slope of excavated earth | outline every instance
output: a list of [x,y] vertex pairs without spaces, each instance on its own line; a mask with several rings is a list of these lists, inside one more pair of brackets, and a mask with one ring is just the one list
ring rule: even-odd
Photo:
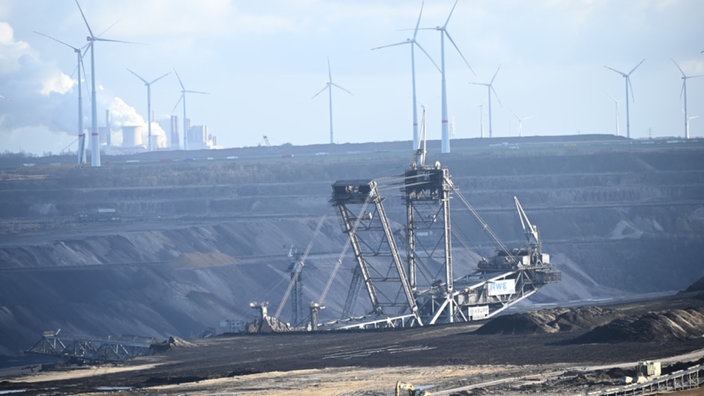
[[679,309],[656,312],[650,312],[640,316],[614,320],[604,325],[599,326],[574,339],[574,343],[596,343],[641,342],[696,339],[704,337],[704,308]]
[[[661,360],[666,373],[693,365],[704,358],[704,337],[625,340],[609,343],[598,342],[574,343],[574,337],[589,333],[578,326],[556,332],[538,332],[519,334],[484,334],[465,324],[379,331],[306,333],[289,333],[247,336],[225,336],[184,342],[176,340],[170,349],[151,356],[142,357],[123,365],[72,369],[8,375],[0,383],[0,392],[22,390],[26,393],[80,393],[100,394],[121,389],[144,395],[208,394],[221,393],[233,394],[280,395],[296,393],[319,395],[342,394],[391,395],[396,381],[410,382],[428,389],[435,394],[473,395],[488,392],[495,394],[575,394],[612,388],[621,384],[624,375],[632,375],[636,362],[643,360]],[[601,315],[647,316],[648,310],[697,305],[702,310],[702,300],[688,293],[651,300],[612,305],[601,311],[585,307],[575,311],[582,317],[579,321],[586,329],[602,322]],[[555,317],[552,309],[537,316]]]
[[[526,368],[521,365],[603,363],[664,357],[701,348],[699,316],[702,300],[689,294],[668,296],[702,276],[701,249],[704,244],[704,147],[699,140],[678,144],[632,141],[608,136],[509,139],[511,149],[494,139],[453,141],[453,154],[437,155],[432,143],[429,158],[449,167],[455,185],[509,247],[526,244],[512,199],[518,195],[532,222],[540,227],[544,247],[564,280],[550,285],[509,312],[520,314],[544,306],[552,309],[521,316],[497,318],[477,335],[473,324],[372,333],[304,334],[199,339],[204,335],[221,334],[257,317],[249,302],[269,301],[271,311],[278,310],[290,280],[290,249],[310,250],[304,269],[303,302],[317,301],[329,284],[321,321],[340,319],[355,265],[349,252],[337,266],[347,240],[330,200],[330,183],[343,179],[398,180],[410,162],[409,142],[374,144],[234,149],[212,152],[173,152],[109,158],[103,168],[82,168],[55,164],[63,159],[37,159],[31,168],[0,157],[0,367],[24,361],[23,351],[32,346],[46,329],[94,337],[130,334],[162,340],[184,338],[197,345],[138,360],[138,374],[109,375],[69,382],[77,391],[120,384],[140,388],[197,379],[241,378],[238,374],[357,366],[370,370],[409,365],[425,368],[440,378],[442,372],[427,367],[446,367],[459,388],[463,371],[474,365],[493,365],[468,381],[484,381],[499,372],[512,376]],[[453,263],[457,277],[473,271],[479,258],[493,255],[496,245],[459,201],[453,198]],[[386,209],[394,231],[401,235],[406,212],[397,184],[383,185]],[[351,314],[362,315],[370,309],[363,290]],[[601,342],[575,343],[576,338],[601,332]],[[280,308],[282,321],[292,321],[289,305]],[[229,393],[258,387],[254,379]],[[653,334],[646,340],[634,338],[634,332]],[[301,382],[314,381],[315,373],[298,377]],[[322,394],[352,393],[342,390]]]

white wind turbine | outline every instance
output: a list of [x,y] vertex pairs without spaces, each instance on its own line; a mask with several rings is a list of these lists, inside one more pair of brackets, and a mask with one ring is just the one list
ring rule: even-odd
[[183,149],[188,151],[188,129],[187,131],[186,95],[187,93],[202,94],[210,94],[207,92],[191,90],[187,90],[175,69],[174,68],[174,72],[181,87],[181,95],[174,108],[172,111],[182,102],[183,110]]
[[441,128],[442,134],[441,153],[450,153],[450,148],[449,125],[447,103],[446,76],[444,39],[447,37],[465,63],[472,72],[473,74],[475,73],[447,30],[447,26],[457,4],[459,0],[456,0],[444,24],[436,27],[434,29],[440,32],[441,39],[440,43],[441,55],[441,113],[442,121]]
[[78,131],[77,138],[78,143],[77,154],[77,164],[80,165],[85,164],[85,133],[83,127],[83,115],[82,92],[82,80],[84,72],[83,61],[83,49],[88,48],[88,43],[81,48],[77,48],[51,36],[37,31],[34,32],[66,46],[73,50],[77,57],[78,104],[78,126],[77,124]]
[[151,85],[170,74],[171,72],[166,73],[155,79],[148,81],[130,69],[126,69],[131,73],[141,80],[147,88],[147,101],[148,135],[148,151],[153,151],[152,134],[152,123],[151,116],[152,118],[151,105]]
[[411,49],[411,60],[412,82],[413,132],[413,148],[417,150],[419,143],[418,118],[417,105],[416,86],[415,63],[415,47],[417,46],[430,60],[440,72],[440,67],[435,62],[425,49],[418,43],[416,39],[423,10],[423,2],[421,2],[421,8],[414,31],[412,38],[409,38],[404,41],[396,43],[373,48],[371,50],[375,50],[402,45],[409,44]]
[[630,124],[629,101],[629,88],[631,92],[631,99],[634,100],[630,79],[630,75],[645,61],[645,57],[634,67],[627,73],[618,70],[608,66],[603,66],[606,68],[615,72],[619,74],[624,78],[625,82],[625,91],[626,113],[626,118],[627,138],[631,139],[630,138]]
[[691,121],[700,117],[697,115],[693,116],[689,116],[687,119],[687,127],[686,134],[688,140],[691,135],[690,136],[690,131]]
[[690,139],[689,128],[689,124],[690,118],[688,118],[687,93],[687,79],[692,78],[700,77],[703,75],[686,75],[685,73],[678,63],[673,59],[672,60],[682,75],[682,84],[681,97],[683,97],[684,103],[684,123],[685,139]]
[[620,100],[619,100],[608,94],[606,94],[615,104],[615,126],[616,136],[620,136],[620,132],[619,119],[620,115],[619,106]]
[[516,119],[518,123],[518,136],[521,137],[522,135],[523,127],[523,123],[524,121],[535,117],[532,115],[521,117],[519,117],[516,113],[511,110],[511,112],[514,116]]
[[95,68],[94,45],[96,41],[128,43],[131,42],[124,41],[101,38],[94,35],[88,23],[84,13],[77,0],[75,0],[88,31],[89,35],[86,39],[87,39],[91,54],[91,134],[90,138],[91,148],[91,166],[96,167],[101,166],[99,133],[97,124],[96,84],[95,79]]
[[492,91],[496,96],[496,98],[499,104],[502,104],[498,96],[498,95],[493,87],[493,83],[499,71],[501,66],[499,66],[491,79],[489,83],[470,82],[470,84],[476,85],[487,86],[488,102],[488,118],[489,138],[493,138],[492,119]]
[[332,88],[333,86],[351,95],[353,95],[350,91],[333,82],[332,79],[331,68],[329,58],[327,59],[328,65],[328,73],[329,79],[325,86],[312,97],[313,100],[316,97],[321,93],[327,89],[329,98],[329,117],[330,139],[330,144],[334,144],[333,125],[333,117],[332,94]]

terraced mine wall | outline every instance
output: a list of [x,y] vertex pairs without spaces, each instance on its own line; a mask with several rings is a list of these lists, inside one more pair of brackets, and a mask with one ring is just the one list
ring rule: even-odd
[[[55,158],[27,166],[0,160],[0,247],[0,355],[14,355],[31,346],[45,330],[63,329],[68,332],[99,336],[125,334],[154,337],[193,337],[225,331],[257,316],[249,306],[250,301],[270,301],[270,311],[276,310],[288,283],[291,260],[287,255],[292,245],[301,251],[312,244],[304,272],[304,301],[318,301],[346,241],[329,200],[331,183],[340,179],[390,179],[385,190],[387,212],[399,230],[405,214],[396,181],[412,160],[409,142],[379,144],[259,148],[195,153],[147,153],[129,158],[109,157],[100,169],[58,165]],[[645,144],[611,137],[586,136],[573,138],[453,141],[453,155],[428,155],[450,169],[456,186],[507,245],[522,245],[523,237],[512,196],[518,196],[532,221],[540,227],[545,247],[563,274],[563,283],[546,287],[532,301],[560,304],[680,290],[702,276],[702,248],[704,244],[704,146],[701,142]],[[458,234],[455,243],[456,273],[471,271],[479,257],[492,254],[495,246],[457,200],[453,200],[453,228]],[[346,258],[328,293],[320,319],[337,319],[351,278],[352,261]],[[320,233],[314,232],[323,217]]]

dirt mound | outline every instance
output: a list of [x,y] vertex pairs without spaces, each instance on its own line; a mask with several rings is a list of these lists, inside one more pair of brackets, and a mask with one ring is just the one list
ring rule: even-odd
[[700,278],[689,286],[685,291],[685,292],[689,292],[704,291],[704,277]]
[[259,318],[246,324],[245,332],[249,334],[263,334],[296,331],[301,331],[305,329],[292,326],[288,323],[282,321],[272,316],[267,316],[264,318]]
[[660,341],[683,340],[701,338],[704,333],[704,308],[679,309],[663,312],[651,312],[635,318],[627,318],[617,319],[596,328],[574,339],[574,343],[607,343]]
[[500,316],[492,320],[477,330],[476,334],[519,334],[542,333],[554,333],[562,331],[569,331],[583,329],[590,329],[607,322],[612,310],[606,308],[596,307],[581,307],[576,309],[564,308],[556,308],[526,313],[522,313]]

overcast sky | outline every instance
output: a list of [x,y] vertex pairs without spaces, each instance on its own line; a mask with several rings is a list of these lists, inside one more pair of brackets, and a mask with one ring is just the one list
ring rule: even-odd
[[[99,87],[99,125],[103,125],[106,107],[113,109],[116,122],[131,123],[147,118],[146,88],[127,68],[151,80],[176,68],[187,89],[207,91],[209,95],[188,95],[188,115],[193,124],[205,124],[223,147],[257,146],[266,134],[272,144],[312,144],[329,142],[327,95],[311,98],[328,82],[327,57],[331,62],[333,82],[352,92],[333,90],[335,142],[412,140],[410,46],[401,46],[372,51],[373,47],[400,42],[411,36],[422,2],[414,0],[113,0],[80,0],[94,33],[110,39],[139,42],[140,44],[96,43],[96,76]],[[704,74],[704,2],[697,0],[460,0],[446,28],[477,75],[472,73],[453,48],[446,42],[448,106],[454,139],[480,137],[480,110],[488,134],[487,89],[469,82],[489,82],[498,65],[502,66],[493,84],[501,103],[493,102],[493,133],[496,138],[518,135],[518,117],[523,118],[523,135],[544,135],[616,132],[616,98],[620,106],[619,133],[626,135],[624,78],[603,65],[627,72],[645,57],[645,61],[631,76],[635,99],[631,104],[631,137],[640,138],[684,135],[681,74],[670,59],[675,59],[688,75]],[[75,150],[77,88],[76,59],[72,50],[33,32],[38,30],[75,46],[84,46],[87,31],[74,0],[3,0],[0,4],[0,151],[53,152]],[[416,54],[418,102],[427,108],[429,139],[440,139],[440,73],[421,53]],[[173,73],[152,86],[152,108],[158,119],[181,113],[181,106],[174,110],[181,91]],[[704,138],[704,77],[688,79],[688,111],[692,118],[690,135]],[[421,28],[443,25],[454,0],[425,0]],[[429,28],[418,33],[418,42],[440,63],[440,32]],[[84,90],[86,127],[90,126],[89,92]]]

